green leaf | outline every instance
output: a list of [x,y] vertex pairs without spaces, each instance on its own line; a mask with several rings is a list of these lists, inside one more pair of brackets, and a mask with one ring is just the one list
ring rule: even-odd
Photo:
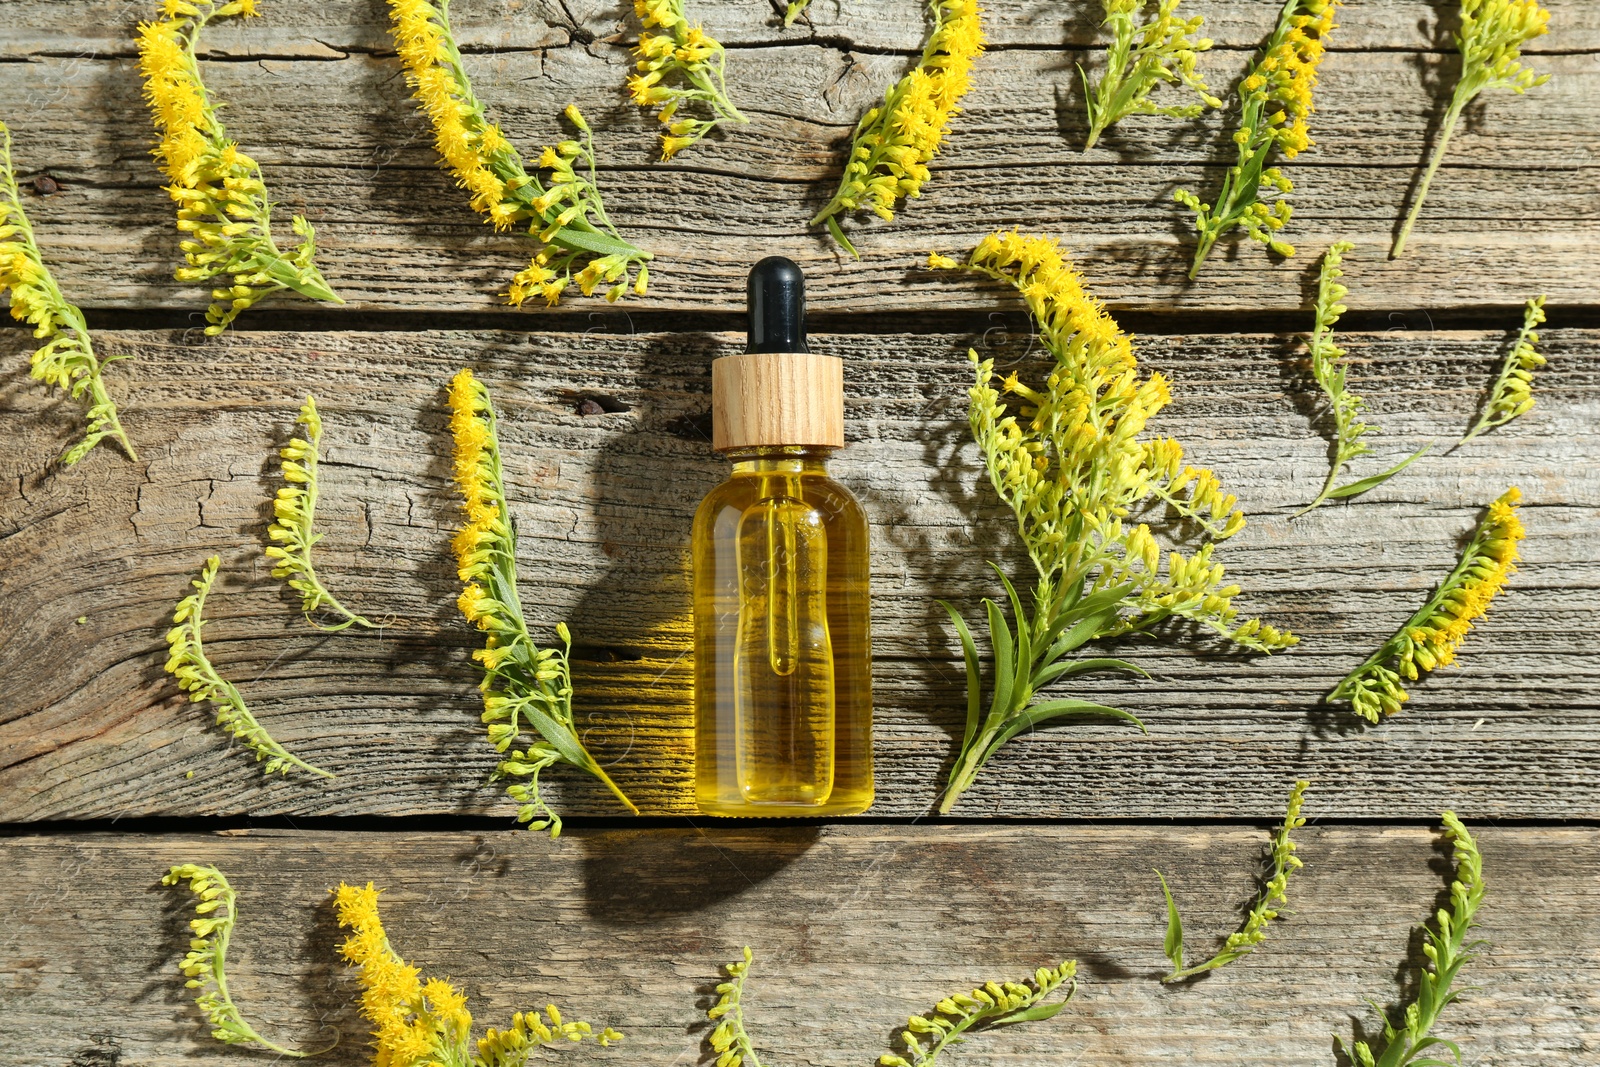
[[1382,472],[1331,490],[1326,496],[1330,499],[1341,499],[1360,495],[1382,484],[1403,470],[1431,449],[1431,441],[1396,465]]
[[[1014,655],[1014,675],[1012,694],[1016,695],[1028,683],[1033,663],[1031,629],[1027,622],[1020,598],[1013,584],[1000,568],[991,562],[991,567],[996,571],[1007,593],[1012,609],[1016,632],[1016,647]],[[1018,697],[1019,702],[1027,699],[1030,694]]]
[[1099,717],[1110,717],[1133,722],[1144,734],[1148,732],[1141,720],[1127,711],[1078,699],[1058,699],[1038,703],[1024,709],[1001,729],[989,746],[983,758],[984,763],[1005,743],[1020,733],[1051,719],[1072,716]]
[[1149,679],[1149,673],[1137,665],[1121,659],[1105,657],[1098,657],[1071,661],[1056,662],[1040,669],[1034,676],[1032,683],[1036,689],[1042,688],[1048,683],[1063,677],[1071,677],[1093,671],[1106,670],[1125,670]]
[[983,602],[987,612],[995,661],[994,691],[991,703],[990,718],[1004,717],[1009,710],[1014,680],[1014,652],[1011,634],[998,605],[992,600],[986,598]]
[[1157,870],[1167,907],[1167,925],[1164,941],[1164,953],[1172,964],[1173,974],[1168,976],[1169,979],[1183,970],[1183,930],[1179,911],[1163,875]]
[[859,253],[847,237],[833,215],[829,215],[825,220],[827,228],[832,235],[856,260],[860,259]]
[[987,1026],[996,1027],[1023,1022],[1048,1020],[1058,1014],[1069,1004],[1068,999],[1059,1002],[1049,1003],[1037,1003],[1029,1007],[989,1021]]
[[967,715],[961,750],[963,754],[976,736],[980,720],[981,692],[981,672],[977,650],[969,628],[960,613],[949,603],[940,599],[939,604],[946,610],[957,630],[962,645],[967,681]]
[[523,703],[521,709],[537,732],[557,751],[566,762],[585,770],[592,771],[599,766],[578,740],[572,730],[537,707],[531,701]]
[[1130,595],[1134,588],[1132,582],[1123,585],[1107,588],[1080,598],[1069,604],[1065,605],[1044,636],[1042,641],[1053,642],[1065,629],[1089,613],[1098,614],[1108,607],[1119,606]]

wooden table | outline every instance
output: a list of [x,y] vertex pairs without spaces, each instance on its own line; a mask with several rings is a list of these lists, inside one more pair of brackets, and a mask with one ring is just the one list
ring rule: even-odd
[[[530,246],[484,228],[441,170],[405,92],[378,0],[269,1],[262,19],[209,32],[204,75],[283,206],[314,221],[342,309],[286,300],[248,312],[223,339],[200,336],[204,292],[172,281],[177,239],[149,146],[130,33],[155,6],[111,0],[7,0],[0,36],[0,103],[24,178],[46,171],[62,190],[27,202],[49,262],[118,362],[107,371],[141,462],[102,449],[69,471],[51,465],[79,423],[79,409],[27,379],[25,332],[4,334],[0,497],[0,1064],[246,1062],[212,1041],[175,973],[189,901],[155,882],[171,862],[217,862],[243,891],[232,983],[248,1017],[291,1043],[343,1035],[330,1063],[366,1059],[326,890],[340,881],[379,883],[398,950],[468,990],[481,1027],[551,999],[628,1032],[617,1062],[704,1063],[708,987],[744,943],[758,951],[748,1008],[768,1065],[871,1063],[909,1014],[960,988],[1074,957],[1084,980],[1076,1003],[1054,1020],[983,1037],[951,1055],[973,1064],[1333,1063],[1332,1035],[1367,1032],[1414,988],[1418,925],[1439,902],[1449,871],[1432,826],[1448,806],[1480,829],[1490,889],[1482,930],[1491,943],[1441,1027],[1475,1064],[1594,1064],[1600,1049],[1600,673],[1595,657],[1600,555],[1600,8],[1551,0],[1553,32],[1527,51],[1551,82],[1522,98],[1494,94],[1468,112],[1404,260],[1384,258],[1449,92],[1454,3],[1349,2],[1322,72],[1312,150],[1292,164],[1295,258],[1229,240],[1193,285],[1184,280],[1190,237],[1171,190],[1214,190],[1230,148],[1222,121],[1129,120],[1087,154],[1077,62],[1098,63],[1097,4],[995,0],[972,94],[924,195],[891,226],[856,220],[857,263],[804,225],[831,190],[849,126],[906,66],[923,30],[915,1],[815,2],[811,25],[783,31],[760,0],[695,0],[691,8],[728,46],[730,85],[752,123],[657,164],[655,124],[620,93],[635,25],[614,0],[457,0],[456,20],[479,92],[525,151],[558,136],[558,110],[575,99],[599,129],[607,204],[624,231],[660,252],[648,298],[509,311],[497,299]],[[996,591],[985,558],[1023,565],[963,425],[969,345],[1007,361],[1027,355],[1029,327],[1013,295],[918,269],[929,249],[960,253],[991,228],[1057,233],[1175,394],[1159,424],[1241,496],[1252,524],[1225,552],[1248,609],[1305,637],[1299,649],[1266,661],[1174,636],[1118,646],[1154,677],[1087,681],[1074,691],[1136,710],[1151,733],[1095,724],[1043,731],[1009,746],[947,821],[929,817],[960,726],[960,658],[935,596],[969,605]],[[745,269],[776,252],[808,269],[816,348],[846,357],[851,443],[834,464],[873,514],[879,800],[867,817],[818,825],[721,825],[692,813],[685,546],[693,505],[724,471],[704,440],[711,357],[737,349]],[[585,736],[646,813],[630,819],[594,783],[557,772],[550,787],[570,825],[559,842],[517,830],[491,769],[446,542],[457,518],[448,478],[444,383],[464,365],[492,384],[499,402],[530,615],[573,625]],[[1435,451],[1362,500],[1289,519],[1322,481],[1329,453],[1302,358],[1318,255],[1335,238],[1355,239],[1344,340],[1381,435],[1361,474],[1464,431],[1532,294],[1551,299],[1536,411],[1458,452]],[[1511,483],[1526,493],[1524,566],[1453,668],[1420,684],[1402,716],[1368,729],[1319,698],[1426,597],[1487,502]],[[325,413],[321,568],[354,607],[394,618],[382,633],[317,634],[304,625],[260,554],[278,446],[308,390]],[[166,619],[208,553],[224,559],[207,645],[276,737],[339,778],[267,780],[162,673]],[[1268,828],[1298,776],[1313,779],[1290,915],[1254,956],[1186,987],[1162,987],[1160,866],[1182,902],[1192,951],[1211,951],[1254,898]],[[1277,0],[1188,0],[1217,42],[1201,70],[1229,85],[1273,20]],[[579,401],[603,395],[626,410],[581,415]]]

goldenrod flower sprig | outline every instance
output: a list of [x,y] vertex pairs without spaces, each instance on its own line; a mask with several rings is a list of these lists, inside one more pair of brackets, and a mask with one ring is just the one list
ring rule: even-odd
[[1172,964],[1173,970],[1161,979],[1164,983],[1177,982],[1226,965],[1253,952],[1265,939],[1268,925],[1280,915],[1277,905],[1287,904],[1286,888],[1290,874],[1304,865],[1295,854],[1297,845],[1289,836],[1306,822],[1300,814],[1308,781],[1300,780],[1292,788],[1284,820],[1274,835],[1270,852],[1271,872],[1256,903],[1251,909],[1241,930],[1229,935],[1220,951],[1206,961],[1184,967],[1183,932],[1180,914],[1163,875],[1157,870],[1166,903],[1168,921],[1164,942],[1164,951]]
[[1481,416],[1455,447],[1465,444],[1486,431],[1502,426],[1532,409],[1536,404],[1531,394],[1534,370],[1546,365],[1546,359],[1535,347],[1540,341],[1537,327],[1546,321],[1544,295],[1528,300],[1524,309],[1524,321],[1517,339],[1507,356],[1486,402]]
[[[436,149],[460,186],[471,195],[471,205],[500,231],[523,225],[543,245],[526,268],[515,276],[506,295],[510,304],[518,306],[536,293],[555,306],[565,288],[574,281],[586,297],[605,283],[607,300],[616,301],[632,286],[639,295],[647,291],[649,253],[624,240],[608,217],[598,188],[591,129],[576,105],[569,105],[563,113],[581,137],[543,148],[537,166],[548,173],[545,181],[527,169],[521,156],[475,97],[450,25],[447,0],[389,0],[391,32],[414,95],[433,128]],[[587,262],[574,274],[578,261],[587,257]]]
[[164,668],[189,695],[192,702],[211,701],[217,705],[217,722],[254,754],[258,762],[265,761],[265,774],[282,773],[286,776],[293,767],[330,779],[336,776],[296,757],[276,741],[256,720],[236,687],[218,672],[205,653],[202,637],[205,601],[214,583],[219,567],[219,557],[211,556],[204,565],[198,577],[191,582],[194,592],[179,601],[173,617],[175,625],[165,636],[170,650]]
[[[968,993],[957,993],[942,1000],[926,1015],[912,1016],[899,1035],[905,1054],[885,1053],[878,1060],[880,1067],[932,1067],[940,1054],[949,1046],[963,1042],[968,1032],[1051,1018],[1063,1010],[1076,991],[1076,961],[1067,961],[1056,967],[1041,967],[1025,982],[988,982]],[[726,964],[727,980],[716,985],[718,999],[706,1014],[716,1025],[708,1040],[718,1056],[715,1067],[762,1067],[745,1025],[742,998],[753,957],[752,949],[745,946],[742,960]],[[1063,985],[1069,986],[1065,998],[1049,1004],[1045,1000]]]
[[258,16],[257,0],[163,0],[161,21],[139,24],[140,68],[159,138],[154,154],[162,159],[170,197],[178,203],[178,229],[188,236],[181,244],[188,266],[175,272],[179,282],[205,282],[231,274],[231,284],[213,289],[205,333],[218,335],[241,313],[264,298],[287,289],[313,300],[342,303],[313,263],[316,249],[313,227],[301,216],[294,216],[291,227],[301,242],[288,255],[278,250],[271,232],[271,203],[257,163],[228,138],[214,102],[201,80],[196,54],[199,35],[214,18]]
[[1409,696],[1401,681],[1416,681],[1421,674],[1452,663],[1462,642],[1516,569],[1517,545],[1526,534],[1516,510],[1522,494],[1513,486],[1491,503],[1456,565],[1429,600],[1393,636],[1328,694],[1328,701],[1349,701],[1353,711],[1375,725],[1382,715],[1396,714]]
[[340,926],[352,931],[341,947],[342,956],[358,970],[362,990],[361,1013],[374,1024],[374,1067],[522,1067],[539,1048],[559,1042],[578,1043],[590,1038],[605,1048],[623,1039],[622,1034],[606,1026],[597,1033],[589,1022],[564,1019],[556,1005],[547,1005],[542,1017],[538,1010],[516,1013],[508,1030],[488,1029],[484,1037],[472,1042],[472,1017],[466,1006],[466,996],[445,979],[423,979],[418,967],[405,961],[390,945],[379,912],[379,891],[370,883],[361,888],[342,883],[334,892],[336,916]]
[[811,226],[824,222],[835,239],[857,259],[859,254],[838,223],[838,215],[865,208],[887,221],[893,221],[895,206],[901,198],[917,198],[929,175],[928,163],[934,158],[968,87],[970,67],[984,49],[984,35],[977,0],[928,0],[934,25],[916,67],[886,92],[883,104],[868,111],[857,125],[839,187],[828,204],[811,219]]
[[[1251,650],[1273,652],[1299,640],[1256,619],[1241,620],[1231,600],[1240,592],[1212,556],[1217,543],[1243,530],[1246,518],[1212,472],[1185,465],[1182,445],[1170,438],[1141,439],[1146,423],[1169,403],[1169,384],[1159,373],[1141,379],[1131,340],[1089,292],[1054,240],[1012,232],[983,238],[965,265],[936,254],[934,268],[964,268],[1013,286],[1022,294],[1054,363],[1038,386],[1024,383],[1016,372],[997,384],[992,361],[968,353],[977,370],[968,417],[993,487],[1012,510],[1036,573],[1030,617],[1009,578],[996,567],[1009,599],[1015,632],[996,601],[984,600],[995,663],[989,712],[981,712],[982,675],[972,634],[956,608],[944,603],[962,643],[967,672],[967,727],[939,809],[946,813],[996,751],[1014,736],[1064,716],[1111,716],[1143,725],[1129,712],[1076,699],[1035,699],[1052,682],[1097,669],[1139,670],[1121,659],[1067,659],[1089,641],[1145,630],[1169,618],[1184,621]],[[1163,554],[1148,525],[1130,518],[1137,509],[1162,505],[1202,534],[1206,542],[1191,555]],[[1002,400],[1002,391],[1017,398],[1014,410]]]
[[301,1058],[327,1051],[309,1052],[284,1047],[263,1037],[245,1020],[230,994],[225,968],[227,951],[238,918],[236,892],[220,870],[212,865],[183,864],[171,867],[161,880],[163,886],[173,886],[187,881],[189,890],[200,898],[195,917],[189,923],[192,935],[187,953],[178,968],[186,978],[186,987],[195,991],[197,1005],[213,1027],[212,1036],[222,1043],[233,1045],[253,1045],[286,1057]]
[[[880,1067],[932,1067],[944,1050],[965,1040],[965,1035],[976,1030],[988,1030],[1024,1022],[1047,1020],[1060,1013],[1076,993],[1076,961],[1068,960],[1055,967],[1042,967],[1022,982],[989,982],[966,993],[957,993],[938,1002],[933,1010],[923,1015],[909,1017],[907,1027],[898,1034],[906,1055],[882,1054],[878,1061]],[[1063,985],[1068,987],[1063,999],[1052,1003],[1045,1000]]]
[[1340,241],[1331,246],[1323,258],[1319,273],[1319,287],[1314,309],[1314,329],[1308,341],[1309,363],[1313,377],[1327,399],[1327,413],[1334,425],[1334,447],[1328,475],[1318,495],[1295,515],[1309,512],[1328,500],[1353,497],[1367,492],[1395,476],[1428,451],[1431,445],[1426,445],[1388,469],[1341,486],[1336,485],[1340,474],[1351,461],[1373,451],[1364,439],[1366,433],[1379,431],[1360,418],[1366,402],[1347,387],[1346,353],[1334,341],[1334,326],[1348,309],[1342,302],[1349,290],[1338,279],[1342,277],[1342,256],[1354,247],[1350,242]]
[[22,203],[11,155],[11,130],[0,121],[0,250],[0,290],[9,291],[11,316],[32,326],[34,338],[47,342],[32,353],[30,374],[34,379],[68,392],[75,400],[87,399],[85,436],[66,450],[60,462],[72,466],[108,436],[117,442],[131,460],[138,458],[122,427],[116,407],[107,390],[101,373],[103,365],[119,357],[102,360],[96,355],[81,309],[67,301],[44,262]]
[[[1485,941],[1468,939],[1485,894],[1482,858],[1474,839],[1452,811],[1442,813],[1443,835],[1451,843],[1456,870],[1450,886],[1449,906],[1436,911],[1434,929],[1424,928],[1423,952],[1428,962],[1419,969],[1416,999],[1405,1007],[1399,1027],[1385,1017],[1383,1053],[1375,1056],[1368,1044],[1358,1040],[1348,1047],[1340,1038],[1340,1049],[1355,1067],[1454,1067],[1461,1062],[1460,1047],[1452,1041],[1430,1035],[1442,1011],[1459,998],[1463,990],[1453,988],[1461,969],[1475,958]],[[1441,1047],[1451,1052],[1449,1060],[1437,1054],[1423,1055]]]
[[[301,596],[303,614],[309,623],[327,632],[339,632],[353,625],[374,629],[379,625],[348,609],[322,584],[311,559],[311,550],[324,536],[314,530],[316,504],[319,490],[318,471],[322,424],[313,396],[307,396],[295,425],[304,428],[305,437],[295,436],[280,452],[283,486],[278,490],[273,503],[275,520],[267,529],[272,543],[264,551],[273,564],[272,576],[286,580],[289,587]],[[335,623],[320,623],[311,617],[320,608],[327,608],[343,620]]]
[[[505,756],[495,770],[496,778],[517,780],[506,791],[519,804],[518,820],[558,837],[563,822],[540,794],[540,775],[547,767],[564,762],[590,774],[605,784],[624,806],[637,815],[637,808],[582,744],[574,724],[569,656],[571,634],[562,622],[555,629],[562,648],[541,648],[531,636],[519,598],[515,535],[505,495],[495,413],[488,389],[465,369],[451,382],[450,397],[455,479],[463,498],[465,522],[452,541],[460,578],[466,585],[457,603],[467,620],[486,634],[485,646],[472,654],[484,671],[482,689],[489,740]],[[532,731],[532,738],[524,741],[524,728]]]
[[[1224,106],[1195,71],[1197,54],[1210,49],[1213,43],[1209,38],[1194,38],[1204,24],[1201,15],[1186,19],[1175,13],[1181,0],[1158,0],[1147,22],[1140,23],[1147,0],[1101,0],[1105,18],[1102,25],[1112,30],[1113,40],[1107,52],[1106,70],[1093,88],[1081,65],[1079,71],[1084,83],[1089,127],[1085,150],[1093,147],[1104,130],[1131,114],[1149,114],[1191,119],[1201,114],[1205,106],[1216,108]],[[1161,106],[1150,99],[1151,92],[1162,84],[1181,84],[1194,92],[1203,103]]]
[[[1294,185],[1278,168],[1266,166],[1274,151],[1291,160],[1312,144],[1307,119],[1314,109],[1312,98],[1328,34],[1335,28],[1334,15],[1338,0],[1286,0],[1272,34],[1239,85],[1240,120],[1232,139],[1237,147],[1237,161],[1229,168],[1214,202],[1206,203],[1189,190],[1177,190],[1174,198],[1196,214],[1197,245],[1188,277],[1195,278],[1219,237],[1239,226],[1279,255],[1293,256],[1293,246],[1275,236],[1291,219],[1292,209],[1287,197]],[[1263,182],[1276,193],[1270,206],[1261,199]]]
[[1539,75],[1521,64],[1520,45],[1547,32],[1550,13],[1535,0],[1460,0],[1461,25],[1454,35],[1461,58],[1461,71],[1410,210],[1391,248],[1390,258],[1401,256],[1463,110],[1485,89],[1498,89],[1520,94],[1549,80],[1549,75]]
[[[663,134],[662,155],[663,162],[698,141],[723,122],[748,123],[728,97],[725,76],[725,49],[699,26],[690,26],[685,13],[685,0],[634,0],[634,9],[644,29],[635,50],[637,71],[628,78],[627,87],[634,102],[643,107],[662,106],[656,117],[668,128]],[[686,104],[691,112],[698,109],[710,110],[709,120],[684,111]],[[664,32],[654,34],[647,31],[658,28]]]

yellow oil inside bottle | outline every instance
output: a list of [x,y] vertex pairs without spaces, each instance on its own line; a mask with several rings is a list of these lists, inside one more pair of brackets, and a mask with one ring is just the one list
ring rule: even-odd
[[732,477],[703,500],[693,526],[697,803],[704,813],[731,816],[786,816],[848,814],[864,811],[872,802],[871,709],[868,530],[864,513],[850,492],[827,475],[824,449],[770,448],[736,453]]

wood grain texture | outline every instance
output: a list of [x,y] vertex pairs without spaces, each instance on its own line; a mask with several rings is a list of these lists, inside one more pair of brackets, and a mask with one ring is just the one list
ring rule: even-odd
[[[103,449],[69,472],[50,468],[78,414],[25,378],[25,337],[6,334],[0,399],[0,615],[0,818],[16,821],[144,815],[510,813],[509,802],[484,780],[491,765],[446,545],[457,516],[448,476],[444,383],[468,364],[495,390],[520,545],[525,606],[542,627],[567,619],[577,636],[579,704],[587,738],[646,813],[691,811],[686,543],[695,503],[725,475],[705,436],[710,360],[740,344],[730,334],[630,334],[619,312],[586,333],[239,333],[207,343],[196,332],[104,332],[100,349],[134,355],[108,372],[142,462],[134,466]],[[1073,691],[1137,711],[1151,736],[1110,725],[1052,729],[1014,742],[984,773],[957,813],[1006,816],[1271,817],[1285,780],[1317,776],[1321,811],[1348,817],[1426,817],[1449,805],[1471,816],[1595,817],[1600,811],[1600,679],[1593,657],[1600,548],[1600,331],[1549,330],[1536,411],[1453,455],[1442,452],[1469,424],[1521,317],[1509,314],[1505,331],[1349,333],[1353,384],[1385,432],[1357,474],[1378,470],[1434,438],[1436,451],[1363,500],[1288,519],[1323,481],[1327,444],[1310,421],[1302,351],[1291,336],[1155,336],[1140,341],[1143,362],[1173,379],[1174,404],[1151,429],[1178,437],[1242,499],[1252,526],[1219,554],[1246,593],[1239,606],[1303,635],[1302,647],[1270,660],[1237,656],[1181,633],[1113,646],[1154,673],[1150,682],[1102,677]],[[880,815],[930,812],[960,726],[959,652],[933,597],[951,597],[968,610],[997,590],[985,558],[1025,571],[965,429],[966,346],[976,344],[1004,365],[1028,365],[1026,324],[1002,313],[965,335],[821,335],[813,350],[845,358],[850,444],[833,464],[872,516]],[[1317,701],[1411,612],[1448,568],[1483,506],[1511,483],[1528,494],[1523,569],[1453,668],[1421,683],[1405,713],[1369,731]],[[332,589],[357,611],[395,617],[383,634],[318,635],[306,627],[260,555],[278,445],[310,390],[326,420],[319,567]],[[340,779],[268,782],[161,673],[163,630],[188,578],[212,551],[225,558],[207,647],[278,739]],[[556,773],[554,793],[566,813],[617,813],[600,787]],[[580,398],[600,396],[623,413],[577,415]]]
[[[910,1015],[986,979],[1018,978],[1042,964],[1077,958],[1083,983],[1073,1003],[1053,1020],[980,1035],[948,1055],[959,1064],[1333,1064],[1332,1037],[1378,1026],[1366,997],[1392,1011],[1403,999],[1421,959],[1413,929],[1433,913],[1451,869],[1436,836],[1424,829],[1305,828],[1298,834],[1306,866],[1290,886],[1294,909],[1254,955],[1181,988],[1161,986],[1164,909],[1152,865],[1164,870],[1181,905],[1192,952],[1216,946],[1253,900],[1268,833],[1250,828],[897,827],[577,832],[554,844],[535,834],[293,834],[25,837],[0,840],[0,913],[13,918],[0,933],[0,993],[7,1025],[0,1064],[80,1063],[146,1065],[236,1063],[251,1055],[213,1042],[174,969],[186,946],[190,895],[154,884],[171,862],[215,862],[241,891],[241,919],[230,956],[232,987],[248,1018],[277,1038],[311,1045],[342,1037],[328,1065],[366,1063],[367,1024],[355,1015],[356,984],[340,960],[327,889],[342,880],[383,886],[383,917],[394,947],[431,976],[448,976],[467,992],[479,1029],[546,1001],[627,1033],[616,1051],[559,1050],[540,1062],[709,1063],[704,1012],[721,965],[749,943],[758,953],[745,1000],[750,1028],[766,1063],[871,1064]],[[1458,984],[1474,987],[1443,1015],[1437,1033],[1461,1041],[1465,1062],[1549,1066],[1591,1064],[1600,1053],[1600,833],[1592,829],[1481,829],[1488,894],[1478,932],[1491,942]]]
[[[686,10],[713,35],[733,49],[818,42],[841,51],[856,48],[912,55],[920,49],[926,25],[924,0],[815,1],[799,24],[784,30],[778,15],[787,0],[692,0]],[[329,0],[315,5],[263,0],[259,20],[222,22],[208,32],[205,43],[209,55],[246,58],[291,55],[330,59],[349,52],[391,52],[384,0]],[[460,41],[468,51],[520,50],[632,43],[639,31],[628,0],[452,0],[451,19]],[[128,54],[137,23],[150,18],[160,5],[142,0],[9,0],[7,24],[0,28],[0,56]],[[1450,34],[1457,24],[1454,4],[1425,0],[1346,0],[1331,47],[1336,50],[1395,49],[1417,52],[1452,51]],[[1098,26],[1103,11],[1097,0],[1064,4],[1053,0],[1009,0],[984,10],[984,23],[990,49],[1041,48],[1104,49],[1109,37]],[[1200,15],[1218,50],[1253,50],[1268,33],[1282,6],[1280,0],[1183,0],[1184,15]],[[1551,33],[1526,45],[1526,55],[1600,49],[1600,13],[1582,0],[1544,0],[1551,13]]]
[[[1306,251],[1280,263],[1251,241],[1225,242],[1196,284],[1185,279],[1192,229],[1171,198],[1176,187],[1210,195],[1232,153],[1222,116],[1187,124],[1130,118],[1087,154],[1079,75],[1089,23],[1042,2],[996,13],[996,48],[983,60],[933,180],[892,226],[862,218],[851,223],[865,260],[851,261],[805,221],[830,196],[851,126],[901,72],[921,33],[919,4],[845,5],[852,14],[823,34],[774,33],[760,3],[730,0],[703,10],[709,24],[728,16],[730,83],[752,120],[664,164],[656,162],[657,124],[621,94],[629,57],[617,5],[539,5],[464,7],[464,35],[480,43],[467,62],[480,94],[525,152],[562,135],[557,113],[576,100],[600,129],[606,200],[623,231],[658,253],[649,297],[628,300],[633,309],[739,309],[745,268],[766,254],[785,253],[808,269],[813,307],[841,312],[920,309],[984,308],[980,290],[918,270],[930,250],[961,251],[990,229],[1015,226],[1062,234],[1114,306],[1156,310],[1300,308],[1311,255],[1338,237],[1355,239],[1383,308],[1509,306],[1542,289],[1555,305],[1600,305],[1592,252],[1600,232],[1594,158],[1600,29],[1593,5],[1563,5],[1534,65],[1555,78],[1526,97],[1487,94],[1457,136],[1404,261],[1381,260],[1425,155],[1454,69],[1429,4],[1351,4],[1343,17],[1350,40],[1325,61],[1314,131],[1319,146],[1286,166],[1297,186],[1290,237]],[[229,131],[261,161],[284,214],[303,211],[318,227],[324,273],[356,310],[489,310],[532,250],[528,238],[487,231],[441,170],[382,34],[380,3],[314,5],[214,35],[204,77],[229,108]],[[0,64],[0,111],[16,129],[19,167],[56,176],[67,191],[29,204],[64,287],[89,307],[200,308],[205,294],[171,280],[178,236],[149,151],[150,133],[129,48],[86,32],[73,44],[49,39],[63,24],[60,4],[26,0],[2,45],[16,62]],[[1205,55],[1202,71],[1220,86],[1234,80],[1275,4],[1256,1],[1208,6],[1230,46]],[[129,26],[145,8],[106,3],[97,27]]]

